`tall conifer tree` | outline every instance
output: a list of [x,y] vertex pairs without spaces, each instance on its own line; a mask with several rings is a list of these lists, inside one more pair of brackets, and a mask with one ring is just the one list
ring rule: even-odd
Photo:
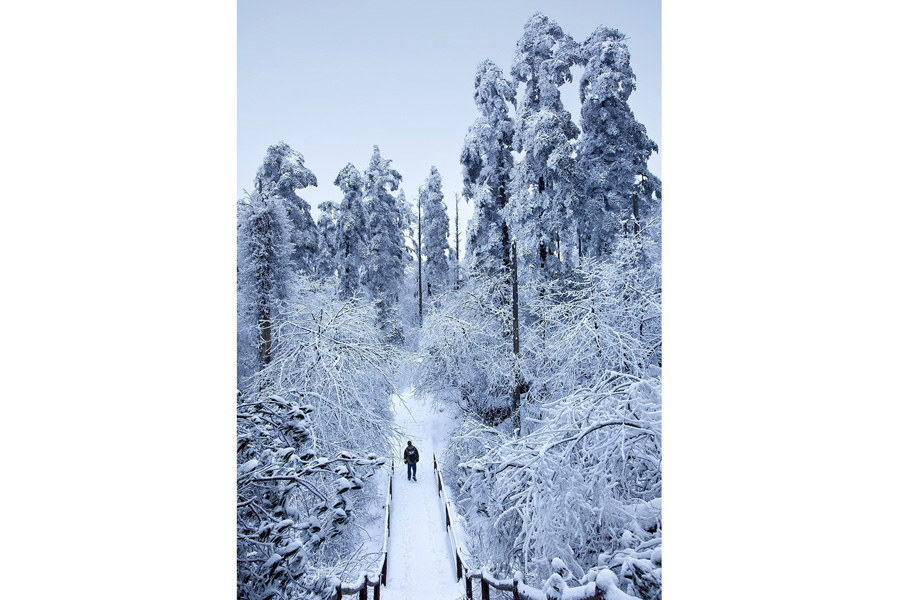
[[652,196],[659,197],[659,179],[648,171],[647,162],[652,152],[658,151],[657,145],[648,137],[645,127],[637,121],[627,101],[636,85],[636,79],[630,64],[630,55],[623,32],[607,27],[598,27],[581,46],[581,62],[586,66],[580,84],[582,134],[577,145],[577,158],[584,184],[584,192],[579,203],[572,207],[573,218],[578,224],[582,253],[590,256],[608,252],[621,229],[620,223],[626,221],[636,228],[641,214],[658,207]]
[[579,132],[570,115],[564,108],[561,100],[559,86],[572,80],[571,68],[578,58],[578,46],[555,22],[538,12],[526,23],[523,37],[517,42],[517,51],[511,71],[515,81],[524,83],[524,94],[517,111],[514,149],[524,157],[514,168],[512,206],[508,212],[523,258],[549,272],[554,272],[558,269],[569,224],[566,219],[566,208],[578,191],[578,173],[573,156],[572,142]]
[[369,166],[364,175],[364,189],[368,227],[368,240],[363,282],[373,298],[378,302],[381,325],[385,325],[390,313],[399,300],[399,292],[403,278],[404,261],[406,252],[403,232],[404,216],[397,198],[390,192],[397,192],[402,176],[390,166],[391,161],[381,157],[380,150],[376,144]]
[[442,182],[441,177],[436,167],[432,166],[429,177],[419,193],[422,204],[422,221],[423,243],[422,251],[426,259],[424,265],[424,280],[426,297],[432,296],[445,290],[450,280],[449,259],[449,221],[446,205],[443,201],[444,196],[441,188]]
[[315,263],[317,277],[324,278],[334,276],[337,271],[339,263],[339,225],[340,207],[331,201],[327,201],[319,204],[319,218],[317,222],[318,244],[318,251]]
[[364,271],[368,239],[368,231],[364,204],[363,177],[352,163],[348,163],[336,176],[334,183],[344,193],[338,213],[336,260],[341,294],[346,298],[356,293],[360,286],[361,278]]
[[510,172],[513,165],[513,158],[510,150],[513,142],[514,124],[508,113],[508,105],[515,105],[515,86],[503,77],[501,70],[490,59],[478,64],[475,77],[475,103],[481,115],[468,130],[460,158],[463,168],[463,196],[474,203],[474,213],[468,227],[466,259],[474,268],[496,274],[509,265],[509,230],[502,213],[508,202]]
[[293,272],[290,260],[293,247],[290,241],[291,225],[282,198],[266,191],[256,191],[238,204],[237,259],[238,275],[239,339],[245,339],[245,344],[256,349],[251,357],[247,347],[237,349],[242,366],[239,375],[245,377],[251,375],[271,360],[272,340],[272,324],[282,303],[287,297]]
[[292,224],[290,239],[293,245],[292,261],[297,272],[310,274],[314,273],[318,242],[315,222],[311,215],[309,204],[297,194],[296,190],[311,186],[317,186],[316,176],[304,165],[304,157],[283,141],[268,147],[263,163],[258,169],[255,182],[256,192],[281,198]]

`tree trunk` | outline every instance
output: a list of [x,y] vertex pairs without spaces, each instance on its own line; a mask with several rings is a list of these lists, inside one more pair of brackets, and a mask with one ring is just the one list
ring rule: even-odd
[[454,281],[454,290],[459,290],[459,243],[460,239],[459,234],[459,214],[458,210],[459,206],[459,195],[457,192],[455,195],[455,256]]
[[633,205],[634,227],[634,232],[636,236],[639,231],[639,222],[638,205],[638,201],[637,194],[633,192]]
[[269,364],[271,360],[271,327],[270,312],[268,306],[262,305],[260,309],[258,317],[258,323],[260,330],[260,360],[263,365]]
[[562,248],[561,244],[559,231],[555,231],[555,242],[557,251],[557,255],[560,265],[560,269],[562,265]]
[[418,273],[419,308],[420,326],[422,325],[423,319],[422,277],[422,239],[421,224],[422,226],[421,217],[421,194],[418,199],[418,264],[419,268]]
[[582,257],[583,257],[582,244],[581,230],[580,226],[576,228],[577,246],[578,263],[580,266]]
[[520,434],[521,420],[520,420],[521,390],[520,374],[518,366],[519,348],[519,330],[517,266],[516,243],[513,239],[511,246],[511,263],[512,297],[513,331],[513,350],[516,363],[515,370],[512,408],[513,424],[518,436]]
[[[506,167],[503,158],[503,146],[500,142],[499,152],[500,160],[498,167],[499,171],[499,179],[497,188],[498,200],[498,214],[502,215],[507,203],[506,188],[507,176]],[[510,242],[509,231],[506,219],[501,217],[501,227],[502,263],[505,271],[509,273],[510,265]]]

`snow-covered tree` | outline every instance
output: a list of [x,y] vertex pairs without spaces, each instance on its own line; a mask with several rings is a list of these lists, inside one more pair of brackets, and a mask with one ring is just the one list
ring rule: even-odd
[[572,141],[580,132],[561,102],[559,86],[572,80],[571,68],[579,57],[577,44],[553,20],[538,12],[526,23],[524,35],[518,42],[511,73],[515,81],[524,83],[524,95],[517,108],[514,149],[522,154],[522,159],[513,169],[511,201],[507,214],[525,264],[538,266],[545,272],[553,273],[559,271],[565,252],[571,253],[571,241],[567,239],[570,226],[566,217],[567,208],[579,191],[579,175],[575,161]]
[[[622,234],[612,255],[603,261],[587,260],[564,278],[526,281],[525,287],[542,287],[543,293],[528,292],[530,317],[522,331],[522,356],[516,361],[500,333],[509,327],[508,309],[470,281],[466,288],[445,298],[440,308],[427,317],[421,339],[419,377],[439,401],[455,404],[468,417],[454,436],[444,461],[450,480],[459,482],[457,507],[466,521],[471,550],[479,563],[509,574],[518,569],[537,577],[548,577],[551,559],[561,556],[583,582],[606,570],[623,591],[640,598],[658,599],[661,569],[660,386],[661,377],[660,294],[657,224],[651,221],[640,237]],[[516,368],[523,374],[521,432],[513,431],[509,397]]]
[[419,193],[422,209],[422,252],[425,258],[424,267],[424,295],[428,297],[438,294],[446,289],[450,280],[449,253],[448,239],[449,235],[449,221],[446,204],[442,201],[444,197],[441,187],[442,183],[440,175],[436,167],[432,166],[429,176],[424,185],[420,188]]
[[339,265],[340,243],[339,227],[340,207],[329,200],[319,205],[319,218],[317,223],[318,243],[318,251],[315,263],[315,272],[317,277],[324,278],[335,276]]
[[238,398],[237,473],[238,598],[323,598],[331,595],[328,575],[372,566],[352,561],[363,541],[358,533],[367,509],[377,498],[366,480],[390,451],[389,441],[392,431],[388,409],[391,368],[396,363],[394,350],[380,342],[372,307],[353,300],[340,300],[335,279],[318,282],[302,276],[296,283],[296,296],[277,321],[272,361],[257,375],[257,387]]
[[338,242],[336,259],[341,292],[344,297],[350,297],[359,290],[361,277],[364,271],[368,237],[364,203],[363,178],[353,164],[349,163],[338,173],[333,185],[339,186],[343,194],[338,217]]
[[[659,375],[640,378],[604,373],[591,384],[542,407],[541,423],[529,434],[518,437],[470,421],[454,438],[450,451],[461,458],[477,447],[475,457],[461,460],[459,473],[462,483],[457,506],[467,521],[471,547],[482,563],[499,565],[546,577],[553,557],[563,557],[578,578],[594,567],[619,568],[610,558],[617,555],[647,560],[640,574],[631,573],[632,593],[643,588],[640,598],[656,598],[660,575],[650,563],[651,550],[658,547],[661,534],[661,444]],[[634,555],[648,549],[646,558]]]
[[388,337],[394,338],[400,334],[393,322],[394,310],[399,299],[399,291],[403,277],[406,252],[403,228],[406,219],[397,198],[391,192],[397,191],[402,178],[398,172],[390,167],[390,160],[382,158],[378,146],[374,146],[373,155],[364,176],[364,190],[368,228],[368,239],[363,283],[379,306],[379,322]]
[[475,268],[496,274],[509,265],[509,229],[502,213],[508,202],[508,188],[513,159],[510,149],[513,141],[514,124],[508,113],[509,105],[515,105],[515,86],[503,77],[502,71],[489,59],[479,64],[476,71],[474,100],[481,115],[468,130],[460,158],[463,168],[463,194],[467,202],[474,202],[473,216],[468,225],[466,248],[467,262]]
[[269,191],[254,192],[238,203],[237,255],[238,281],[238,334],[239,384],[271,360],[272,323],[288,293],[293,272],[290,260],[293,248],[290,239],[292,228],[283,199]]
[[658,210],[660,186],[658,178],[648,171],[647,162],[652,152],[658,151],[657,145],[648,137],[645,127],[637,121],[627,101],[636,85],[636,78],[630,64],[630,54],[625,41],[625,35],[616,29],[599,26],[582,45],[580,62],[586,66],[580,84],[582,134],[577,145],[577,159],[583,178],[584,192],[571,210],[573,219],[577,224],[580,254],[589,256],[611,251],[623,222],[636,228],[641,218],[647,218]]
[[[515,435],[508,420],[495,426],[473,411],[454,437],[444,464],[461,465],[451,476],[460,483],[457,506],[468,525],[471,549],[481,563],[547,578],[552,557],[562,557],[579,578],[592,568],[608,568],[621,574],[620,588],[641,598],[655,598],[659,588],[658,565],[648,567],[650,551],[658,546],[661,533],[661,487],[660,368],[650,360],[658,350],[659,296],[654,277],[637,278],[623,269],[617,260],[587,262],[573,273],[575,281],[552,281],[543,296],[535,296],[533,311],[541,314],[541,330],[526,329],[520,365],[527,384],[521,435]],[[446,362],[457,355],[453,335],[442,351],[436,343],[429,351]],[[485,382],[497,377],[488,361],[481,359],[468,370],[486,372]],[[445,327],[448,332],[465,330],[475,340],[473,323],[459,319],[460,323]],[[633,561],[623,571],[613,556]],[[455,381],[464,382],[471,372],[458,374]],[[424,358],[426,364],[437,364],[437,357]],[[644,319],[645,335],[640,335],[640,319]],[[511,372],[507,365],[499,373]]]
[[475,273],[463,289],[447,294],[440,306],[436,307],[425,316],[419,341],[416,377],[418,391],[433,395],[438,401],[457,406],[464,414],[473,416],[481,422],[495,425],[510,416],[510,396],[514,383],[514,359],[512,343],[509,337],[512,317],[507,296],[509,291],[508,284],[499,276]]
[[[417,220],[413,204],[406,199],[405,191],[401,189],[398,194],[397,201],[400,212],[400,228],[404,236],[411,242],[416,234]],[[414,253],[411,248],[407,247],[404,257],[405,264],[413,259]]]
[[292,223],[291,240],[293,247],[292,261],[298,273],[306,273],[310,274],[314,272],[318,238],[315,223],[311,215],[309,204],[297,194],[296,190],[311,186],[317,186],[316,176],[304,164],[304,157],[283,141],[268,148],[263,163],[258,169],[255,181],[256,192],[277,196],[283,200],[289,217]]

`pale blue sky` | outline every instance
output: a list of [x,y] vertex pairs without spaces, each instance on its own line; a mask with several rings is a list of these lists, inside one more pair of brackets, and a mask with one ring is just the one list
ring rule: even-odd
[[[442,3],[418,1],[371,2],[355,1],[333,2],[286,1],[258,2],[238,1],[237,92],[238,121],[237,194],[250,187],[268,145],[283,140],[303,154],[307,166],[317,175],[319,186],[300,193],[315,208],[324,200],[340,200],[340,191],[332,183],[339,170],[349,161],[362,171],[367,167],[375,143],[403,177],[402,188],[411,202],[434,164],[440,172],[452,228],[454,192],[461,191],[461,169],[458,159],[466,131],[478,115],[472,97],[475,68],[483,59],[491,59],[507,74],[526,20],[537,11],[543,12],[577,40],[582,42],[600,24],[617,28],[626,33],[638,86],[629,101],[635,113],[662,150],[660,105],[661,18],[659,1],[565,1],[559,2],[463,0]],[[574,82],[563,87],[563,100],[577,124],[580,112],[576,86],[581,70],[576,68]],[[461,238],[472,207],[460,201]],[[651,158],[651,171],[661,175],[658,155]]]

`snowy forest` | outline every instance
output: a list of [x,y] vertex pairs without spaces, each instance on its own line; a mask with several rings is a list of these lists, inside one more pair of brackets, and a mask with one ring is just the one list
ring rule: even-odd
[[[352,580],[366,567],[364,547],[372,519],[380,518],[386,473],[407,439],[396,422],[391,397],[407,390],[453,421],[452,431],[437,458],[465,536],[470,565],[500,578],[523,577],[546,598],[564,598],[566,589],[593,582],[611,598],[661,599],[661,181],[646,165],[658,148],[628,104],[636,84],[625,33],[602,25],[580,42],[540,12],[527,21],[506,69],[486,59],[474,70],[473,100],[480,116],[460,136],[459,173],[440,173],[434,166],[425,181],[407,182],[375,144],[368,165],[347,164],[337,173],[312,173],[301,150],[273,139],[246,194],[237,203],[237,597],[249,599],[332,598],[335,579]],[[302,198],[304,187],[334,185],[334,199],[313,208]],[[576,83],[581,106],[565,108],[560,92],[578,66],[584,72]],[[462,177],[462,197],[445,198],[443,179]],[[474,216],[460,231],[457,203],[471,204]],[[431,453],[420,462],[420,473],[431,469]]]

